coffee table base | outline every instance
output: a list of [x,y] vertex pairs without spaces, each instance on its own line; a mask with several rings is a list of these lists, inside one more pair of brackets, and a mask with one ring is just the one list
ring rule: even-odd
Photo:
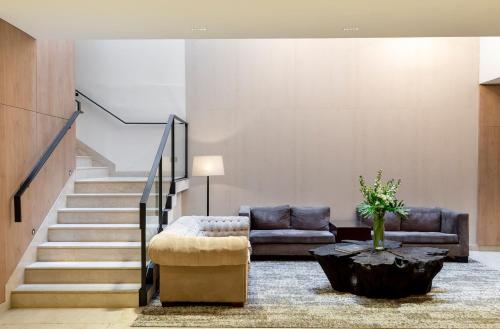
[[[310,251],[321,266],[334,290],[374,298],[402,298],[410,295],[425,294],[431,290],[433,277],[442,269],[443,263],[448,251],[443,249],[424,247],[402,247],[387,249],[383,251],[375,251],[371,248],[363,251],[349,252],[340,251],[335,248],[353,245],[350,243],[339,243],[341,244],[323,246]],[[370,242],[360,242],[355,244],[368,246]]]

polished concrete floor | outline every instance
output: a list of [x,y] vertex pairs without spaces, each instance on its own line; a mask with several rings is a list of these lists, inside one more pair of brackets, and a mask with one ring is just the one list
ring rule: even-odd
[[[0,329],[46,329],[51,328],[60,329],[64,328],[79,329],[113,329],[130,328],[130,324],[135,320],[138,309],[129,309],[12,309],[0,313]],[[484,264],[500,271],[500,252],[478,251],[472,251],[471,258]]]

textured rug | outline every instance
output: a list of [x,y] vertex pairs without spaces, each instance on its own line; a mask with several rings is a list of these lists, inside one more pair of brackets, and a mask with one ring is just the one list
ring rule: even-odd
[[371,299],[334,291],[317,263],[313,261],[255,261],[250,265],[248,302],[244,308],[235,308],[227,306],[184,306],[163,308],[157,297],[151,305],[144,308],[132,326],[139,327],[194,327],[217,328],[401,328],[500,328],[500,272],[488,268],[478,262],[462,263],[445,263],[444,267],[434,280],[433,288],[430,294],[395,300]]

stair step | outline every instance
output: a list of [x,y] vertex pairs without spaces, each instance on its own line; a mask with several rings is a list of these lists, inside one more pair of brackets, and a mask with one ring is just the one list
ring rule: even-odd
[[[58,210],[58,223],[63,224],[135,224],[139,223],[139,208],[63,208]],[[157,216],[158,212],[157,208],[149,208],[146,210],[147,216]],[[172,212],[169,212],[169,219],[173,219]]]
[[139,297],[138,292],[141,284],[94,284],[24,284],[19,286],[12,292],[11,301],[11,305],[16,308],[21,307],[31,308],[50,307],[107,307],[111,308],[126,307],[137,307],[139,302]]
[[76,169],[76,179],[87,178],[92,178],[105,177],[109,176],[109,168],[107,167],[79,167],[77,168]]
[[46,242],[38,246],[38,260],[45,262],[70,261],[141,261],[140,247],[140,242]]
[[58,210],[58,223],[63,224],[97,224],[101,223],[112,224],[135,224],[139,223],[139,208],[62,208]]
[[[130,178],[124,177],[105,177],[107,178],[80,179],[75,181],[75,193],[142,193],[146,184],[147,178],[137,177]],[[169,187],[169,182],[164,182],[163,187],[163,192],[167,192]],[[154,183],[152,190],[153,192],[157,191],[158,184]]]
[[76,166],[77,168],[84,167],[92,167],[93,165],[92,157],[88,156],[76,156]]
[[111,283],[115,284],[126,283],[139,283],[141,279],[140,262],[135,261],[127,262],[108,261],[92,262],[69,262],[36,262],[27,266],[25,272],[25,284],[57,284],[80,283]]
[[[107,208],[123,208],[138,207],[143,193],[95,193],[81,194],[76,193],[67,195],[67,207],[70,208],[98,208],[102,207]],[[157,203],[157,193],[151,193],[147,205],[148,208],[155,208]],[[174,194],[172,198],[175,205],[176,197]],[[164,201],[166,199],[167,194],[164,194]]]
[[48,227],[48,242],[68,242],[72,241],[83,242],[98,242],[102,241],[113,242],[117,241],[126,242],[140,242],[140,231],[139,224],[58,224]]

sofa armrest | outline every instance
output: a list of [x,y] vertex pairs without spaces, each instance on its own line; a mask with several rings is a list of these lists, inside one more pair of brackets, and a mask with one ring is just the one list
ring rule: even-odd
[[334,219],[330,219],[329,222],[329,231],[335,235],[336,235],[337,231],[337,227],[334,225],[333,220]]
[[217,237],[205,237],[183,236],[169,235],[162,232],[152,238],[149,244],[148,252],[151,259],[155,264],[170,266],[214,266],[237,265],[246,264],[248,259],[248,239],[243,236]]
[[250,218],[250,213],[251,207],[247,205],[242,205],[240,207],[238,215]]
[[456,234],[458,235],[459,243],[462,244],[468,248],[469,244],[469,215],[466,213],[461,213],[446,209],[442,209],[441,212],[442,216],[441,221],[441,232],[445,233]]

